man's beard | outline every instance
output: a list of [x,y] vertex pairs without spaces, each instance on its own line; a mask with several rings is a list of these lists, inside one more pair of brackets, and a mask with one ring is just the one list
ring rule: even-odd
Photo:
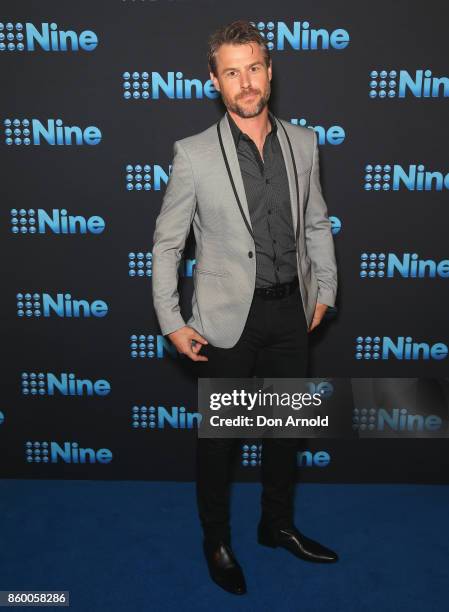
[[[230,110],[236,114],[240,117],[245,118],[249,118],[254,117],[260,114],[267,104],[270,97],[271,91],[270,82],[268,82],[266,90],[264,94],[260,98],[255,107],[247,107],[239,105],[239,100],[235,101],[232,101],[226,98],[222,97],[223,102],[228,110]],[[252,90],[251,89],[251,93],[256,93],[257,96],[259,94]],[[248,95],[247,91],[244,95]]]

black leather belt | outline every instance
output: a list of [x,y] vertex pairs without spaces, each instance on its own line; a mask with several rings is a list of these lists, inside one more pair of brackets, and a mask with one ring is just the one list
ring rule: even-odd
[[268,287],[258,288],[255,289],[254,294],[265,299],[279,299],[287,296],[291,294],[295,290],[299,283],[297,276],[293,281],[288,282],[284,283],[279,283]]

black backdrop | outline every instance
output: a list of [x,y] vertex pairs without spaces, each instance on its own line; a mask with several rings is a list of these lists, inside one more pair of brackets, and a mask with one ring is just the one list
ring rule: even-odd
[[[421,162],[427,170],[447,173],[447,94],[441,87],[437,97],[423,97],[408,90],[405,96],[370,97],[370,71],[405,71],[415,79],[416,71],[429,69],[437,77],[449,75],[446,28],[448,13],[445,3],[377,2],[371,3],[322,1],[234,2],[97,0],[70,2],[17,3],[3,0],[0,19],[4,46],[0,54],[2,81],[0,104],[5,133],[0,145],[2,160],[2,258],[3,390],[0,411],[0,472],[4,477],[192,479],[195,429],[169,425],[151,427],[151,414],[195,413],[196,382],[187,375],[179,356],[171,355],[159,334],[151,297],[151,253],[154,222],[160,207],[171,162],[174,141],[207,128],[225,112],[219,99],[169,97],[143,88],[144,72],[167,79],[170,72],[183,74],[177,78],[208,80],[206,59],[207,37],[216,27],[238,18],[273,24],[274,41],[272,110],[281,118],[345,131],[342,143],[321,142],[320,153],[323,190],[336,228],[335,238],[340,280],[337,313],[312,334],[312,377],[435,377],[447,374],[447,359],[356,359],[356,337],[407,338],[430,344],[448,342],[447,278],[360,277],[361,254],[413,254],[438,262],[448,257],[446,233],[449,218],[446,188],[423,190],[406,188],[365,190],[366,163],[408,168]],[[447,482],[448,451],[447,440],[320,440],[308,442],[298,459],[303,480],[335,482],[348,481]],[[21,51],[19,33],[56,22],[58,30],[92,31],[90,50],[30,49],[25,36]],[[344,48],[295,49],[287,42],[282,49],[277,37],[284,27],[293,31],[296,23],[330,32],[342,28],[350,39]],[[33,141],[40,122],[45,127],[58,118],[64,126],[94,127],[102,134],[97,144],[55,144]],[[33,394],[30,390],[69,373],[88,381],[106,380],[111,390],[102,395]],[[102,218],[106,227],[100,232],[55,233],[48,225],[33,233],[33,219],[69,214]],[[44,303],[69,293],[74,300],[103,301],[104,316],[70,316],[44,312]],[[188,265],[181,283],[186,315],[192,288]],[[239,461],[237,479],[254,480],[258,470]],[[84,463],[77,461],[76,446],[93,451]],[[25,118],[32,124],[31,144],[24,143]],[[140,163],[148,188],[136,189]],[[149,91],[148,99],[126,96],[126,91]],[[137,356],[133,356],[132,334],[137,336]]]

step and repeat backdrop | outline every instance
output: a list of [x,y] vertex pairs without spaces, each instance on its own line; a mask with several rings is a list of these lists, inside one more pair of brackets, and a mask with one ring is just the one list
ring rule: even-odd
[[[322,183],[332,223],[339,268],[339,295],[336,307],[310,337],[312,357],[310,376],[326,380],[328,390],[336,377],[445,377],[448,371],[449,203],[448,121],[449,73],[446,30],[449,11],[445,3],[379,2],[288,1],[98,0],[22,2],[2,1],[0,14],[1,128],[2,355],[3,361],[0,412],[0,474],[4,477],[193,480],[197,411],[197,382],[185,360],[161,334],[152,304],[152,243],[154,227],[170,175],[174,141],[203,130],[219,120],[225,110],[209,78],[206,57],[208,36],[218,27],[241,17],[255,23],[270,45],[274,70],[270,107],[278,117],[318,132]],[[298,479],[319,482],[448,482],[449,447],[446,439],[400,439],[302,440],[298,452]],[[262,448],[255,440],[242,442],[235,479],[257,480]],[[191,236],[179,274],[183,313],[188,317],[196,249]],[[445,401],[435,390],[435,412]],[[392,417],[389,427],[400,427]]]

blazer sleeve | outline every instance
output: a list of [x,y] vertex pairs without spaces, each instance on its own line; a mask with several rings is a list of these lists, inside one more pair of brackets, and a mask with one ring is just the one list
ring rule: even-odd
[[322,194],[322,190],[320,182],[319,165],[318,141],[316,132],[312,130],[314,136],[313,145],[313,159],[310,178],[310,185],[305,217],[305,235],[307,251],[318,282],[318,292],[317,301],[332,307],[335,305],[337,289],[337,270],[333,237],[326,204]]
[[182,145],[176,140],[173,149],[174,155],[171,172],[163,199],[162,206],[156,221],[153,238],[152,261],[152,290],[154,306],[162,333],[166,335],[186,325],[180,311],[178,285],[179,275],[178,271],[180,262],[196,209],[196,194],[193,173],[190,160]]

